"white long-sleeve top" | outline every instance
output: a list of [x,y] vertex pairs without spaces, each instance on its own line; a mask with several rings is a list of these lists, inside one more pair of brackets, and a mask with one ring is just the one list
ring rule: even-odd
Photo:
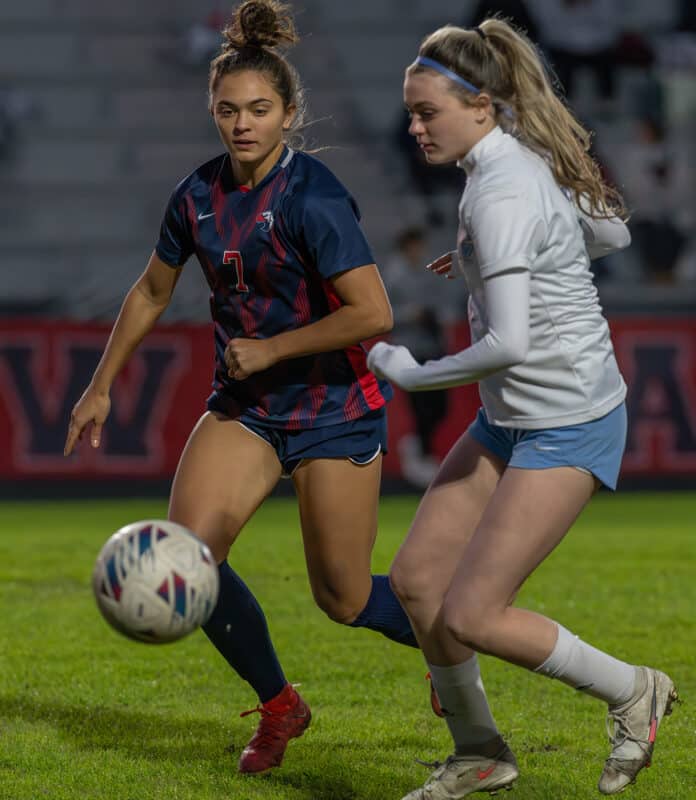
[[[545,161],[497,127],[477,144],[460,163],[469,175],[460,206],[458,261],[469,291],[468,312],[472,345],[457,354],[419,365],[405,349],[380,344],[370,352],[368,367],[411,392],[479,381],[479,390],[488,420],[502,426],[530,429],[576,424],[603,416],[622,401],[627,390],[617,366],[607,324],[603,317],[589,267],[589,258],[577,212],[558,187]],[[604,222],[591,220],[587,222],[600,244]],[[611,235],[625,237],[620,223],[609,222]]]

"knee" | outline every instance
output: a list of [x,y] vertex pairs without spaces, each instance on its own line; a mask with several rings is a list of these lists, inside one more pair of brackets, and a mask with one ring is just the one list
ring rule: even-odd
[[393,564],[389,574],[389,580],[392,590],[403,607],[407,608],[431,603],[434,593],[433,589],[435,585],[423,571],[412,570],[398,560]]
[[398,562],[394,562],[391,568],[388,576],[391,589],[402,604],[406,604],[412,595],[411,588],[411,577],[406,570],[404,570]]
[[350,625],[359,615],[365,606],[367,598],[362,603],[336,587],[324,584],[321,588],[313,588],[313,596],[318,607],[334,622],[345,625]]
[[482,653],[490,653],[496,627],[499,616],[495,610],[491,609],[471,598],[458,597],[456,604],[446,599],[442,609],[444,627],[449,635],[462,645]]
[[222,512],[218,512],[204,515],[198,514],[170,514],[171,520],[185,526],[191,531],[205,544],[209,547],[218,563],[226,559],[232,545],[236,539],[241,529],[239,522],[233,515]]

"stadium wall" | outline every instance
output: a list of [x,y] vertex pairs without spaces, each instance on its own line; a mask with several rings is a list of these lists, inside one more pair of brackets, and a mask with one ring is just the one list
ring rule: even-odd
[[[66,494],[135,493],[167,488],[190,429],[203,411],[212,376],[213,335],[208,325],[161,325],[146,339],[112,388],[112,411],[100,450],[94,451],[84,443],[77,454],[65,459],[62,452],[70,410],[89,380],[106,342],[110,328],[101,325],[30,320],[0,320],[0,491],[4,497],[31,495],[51,487]],[[696,488],[696,322],[693,318],[627,314],[610,319],[617,357],[629,387],[629,436],[620,485],[626,488]],[[475,386],[451,390],[447,416],[436,432],[435,451],[442,457],[473,417],[479,402]],[[389,408],[390,448],[384,464],[385,487],[397,485],[401,475],[396,442],[413,428],[407,397],[398,389]],[[459,350],[469,342],[465,324],[450,328],[450,350]]]

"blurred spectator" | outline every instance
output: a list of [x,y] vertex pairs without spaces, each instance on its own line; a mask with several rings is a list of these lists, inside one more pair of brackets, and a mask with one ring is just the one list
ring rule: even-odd
[[[420,227],[408,227],[398,237],[393,255],[385,261],[383,276],[394,313],[394,327],[390,338],[393,343],[406,346],[420,362],[442,357],[446,352],[445,326],[465,315],[464,289],[461,281],[448,281],[425,270],[426,261],[426,232]],[[424,489],[434,476],[439,463],[432,453],[433,434],[447,413],[447,391],[439,391],[407,393],[415,423],[415,432],[401,438],[398,445],[402,474],[413,485]]]
[[669,137],[663,120],[650,115],[644,115],[636,120],[637,132],[635,137],[621,145],[621,158],[616,160],[616,168],[631,215],[630,228],[645,280],[652,283],[670,283],[676,280],[675,268],[687,241],[688,232],[694,224],[693,191],[688,153],[680,142]]
[[540,38],[549,56],[553,68],[569,99],[571,99],[576,87],[576,75],[579,70],[586,69],[592,72],[599,96],[608,110],[616,94],[615,62],[622,29],[622,16],[618,14],[613,0],[535,0],[540,28]]
[[684,68],[688,70],[696,69],[696,4],[691,0],[679,0],[678,13],[673,28],[660,34],[656,37],[657,63],[662,68]]

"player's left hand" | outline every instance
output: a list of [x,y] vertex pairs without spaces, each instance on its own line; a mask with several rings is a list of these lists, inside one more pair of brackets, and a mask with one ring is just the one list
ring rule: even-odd
[[277,360],[270,340],[242,338],[237,338],[229,341],[226,347],[224,357],[229,376],[236,380],[242,380],[273,365]]
[[401,385],[404,372],[420,366],[406,346],[398,345],[391,345],[384,342],[377,342],[368,353],[367,366],[375,375],[389,380],[399,386]]

